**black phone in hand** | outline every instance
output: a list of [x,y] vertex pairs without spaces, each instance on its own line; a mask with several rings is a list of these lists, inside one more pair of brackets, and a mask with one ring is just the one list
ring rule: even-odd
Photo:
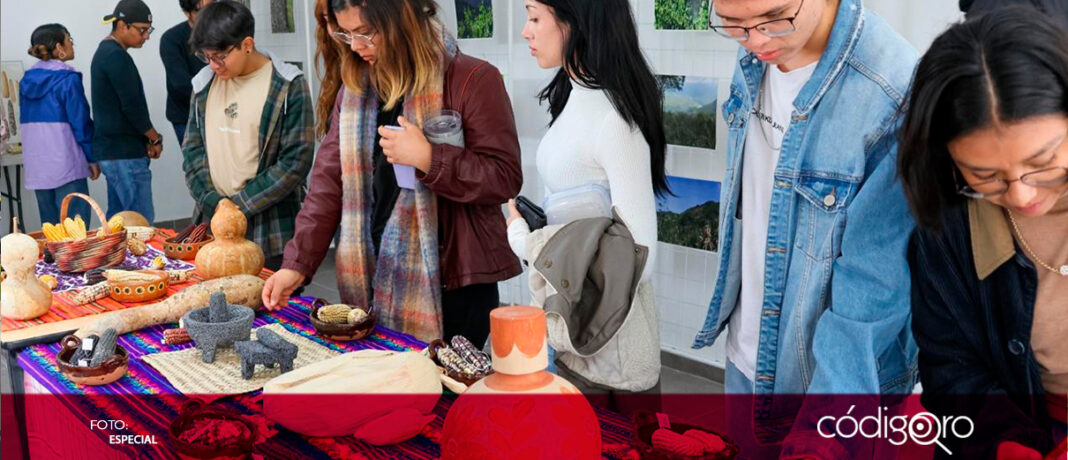
[[537,230],[547,225],[547,219],[544,211],[530,200],[523,196],[518,196],[515,201],[518,210],[520,214],[527,223],[531,230]]

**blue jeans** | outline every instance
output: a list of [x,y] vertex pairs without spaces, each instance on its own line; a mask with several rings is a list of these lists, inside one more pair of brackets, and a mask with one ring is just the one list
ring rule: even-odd
[[180,148],[184,145],[184,139],[187,127],[187,124],[183,123],[181,124],[175,123],[171,123],[175,131]]
[[[41,222],[54,224],[60,222],[60,211],[63,199],[71,193],[89,194],[88,181],[84,178],[69,182],[55,189],[39,190],[35,191]],[[88,203],[80,199],[72,199],[69,206],[67,216],[73,219],[76,215],[80,215],[87,225],[90,225],[91,211]]]
[[770,444],[764,444],[756,439],[753,417],[753,398],[755,386],[735,365],[728,360],[725,375],[725,385],[726,435],[739,445],[740,451],[737,459],[778,459],[782,448],[782,443]]
[[107,215],[109,219],[115,214],[122,211],[134,211],[143,215],[150,223],[154,221],[154,209],[152,195],[152,175],[149,165],[150,160],[146,158],[139,159],[115,160],[98,161],[98,165],[107,180],[108,200]]

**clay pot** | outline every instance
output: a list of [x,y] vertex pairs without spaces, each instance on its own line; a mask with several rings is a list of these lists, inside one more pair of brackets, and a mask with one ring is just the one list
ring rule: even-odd
[[163,245],[164,251],[166,256],[171,259],[182,260],[194,260],[201,249],[208,244],[214,242],[214,237],[209,237],[205,240],[198,243],[180,243],[174,242],[172,238],[168,238]]
[[157,299],[166,295],[169,288],[169,277],[165,271],[157,270],[141,270],[138,272],[149,274],[156,275],[157,279],[153,281],[127,282],[113,282],[109,281],[109,296],[116,301],[123,303],[136,303],[145,302]]
[[548,364],[546,339],[547,333],[545,313],[538,307],[514,306],[494,309],[490,314],[491,326],[491,355],[494,373],[475,383],[451,405],[443,427],[441,441],[442,459],[479,458],[575,459],[599,458],[601,454],[600,426],[592,407],[576,387],[566,380],[545,370]]
[[130,357],[122,346],[116,345],[116,354],[106,360],[98,366],[88,367],[73,366],[70,359],[81,345],[81,339],[73,335],[68,335],[62,341],[63,347],[57,355],[56,364],[61,373],[76,384],[96,386],[110,384],[120,379],[125,375]]
[[339,324],[322,322],[318,318],[318,310],[322,307],[327,305],[326,301],[322,299],[316,299],[313,303],[309,316],[309,320],[320,337],[335,341],[351,341],[363,339],[374,330],[377,317],[376,313],[372,307],[366,307],[350,305],[351,308],[358,308],[363,310],[369,314],[364,321],[354,324]]
[[[258,436],[258,429],[254,423],[237,412],[206,405],[198,400],[190,400],[183,404],[178,416],[170,425],[168,431],[169,440],[182,459],[244,459],[250,456]],[[234,421],[244,424],[248,429],[247,435],[241,437],[236,443],[224,448],[217,446],[208,446],[186,442],[179,437],[198,421],[204,419],[216,419]]]

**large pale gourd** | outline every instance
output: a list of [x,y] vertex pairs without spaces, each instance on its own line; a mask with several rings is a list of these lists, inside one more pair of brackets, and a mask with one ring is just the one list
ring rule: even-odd
[[234,203],[224,198],[218,205],[211,221],[211,227],[215,240],[201,248],[195,259],[198,273],[205,280],[240,274],[259,275],[264,264],[264,252],[258,245],[244,238],[247,228],[247,219]]
[[34,269],[39,256],[39,246],[31,236],[16,232],[3,237],[0,241],[0,262],[7,276],[0,286],[0,316],[15,320],[28,320],[36,318],[48,312],[52,302],[52,294],[50,288],[35,276]]

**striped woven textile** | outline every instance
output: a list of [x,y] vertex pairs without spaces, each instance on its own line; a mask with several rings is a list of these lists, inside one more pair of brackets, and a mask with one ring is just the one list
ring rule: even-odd
[[[48,313],[36,319],[25,321],[18,321],[0,317],[0,332],[22,329],[39,325],[92,315],[155,303],[163,299],[142,303],[121,303],[107,297],[89,304],[79,305],[72,301],[73,291],[53,293],[53,303]],[[170,296],[203,280],[194,271],[191,275],[190,282],[179,284],[171,285],[166,295]],[[149,245],[158,250],[162,251],[163,238],[158,235],[149,241]],[[172,230],[159,229],[159,231],[169,237],[177,234]],[[259,275],[266,280],[273,272],[265,270]]]
[[[18,364],[37,385],[57,396],[77,420],[118,420],[135,421],[124,434],[156,435],[162,441],[156,446],[111,446],[127,450],[131,457],[142,456],[149,458],[178,458],[165,440],[168,425],[178,416],[181,405],[186,399],[158,372],[138,358],[147,354],[189,348],[192,344],[173,346],[162,343],[163,331],[175,325],[153,327],[118,337],[118,344],[124,347],[131,357],[127,375],[113,384],[94,387],[73,384],[55,369],[54,360],[61,348],[59,344],[37,345],[22,350],[18,356]],[[439,438],[444,418],[455,397],[448,396],[441,399],[434,411],[438,417],[422,434],[401,444],[387,447],[375,447],[351,437],[329,438],[309,438],[278,427],[279,432],[267,442],[257,445],[255,452],[267,458],[355,458],[378,459],[431,459],[440,457]],[[342,343],[327,341],[317,337],[307,319],[314,299],[303,297],[292,299],[288,308],[278,311],[258,314],[253,327],[275,323],[332,349],[343,352],[371,349],[404,351],[421,350],[427,345],[410,336],[380,326],[364,340]],[[603,445],[627,445],[632,437],[630,421],[621,415],[594,408],[601,424]],[[242,413],[255,416],[263,412],[257,392],[222,399],[217,403]],[[106,443],[107,432],[94,431]]]

